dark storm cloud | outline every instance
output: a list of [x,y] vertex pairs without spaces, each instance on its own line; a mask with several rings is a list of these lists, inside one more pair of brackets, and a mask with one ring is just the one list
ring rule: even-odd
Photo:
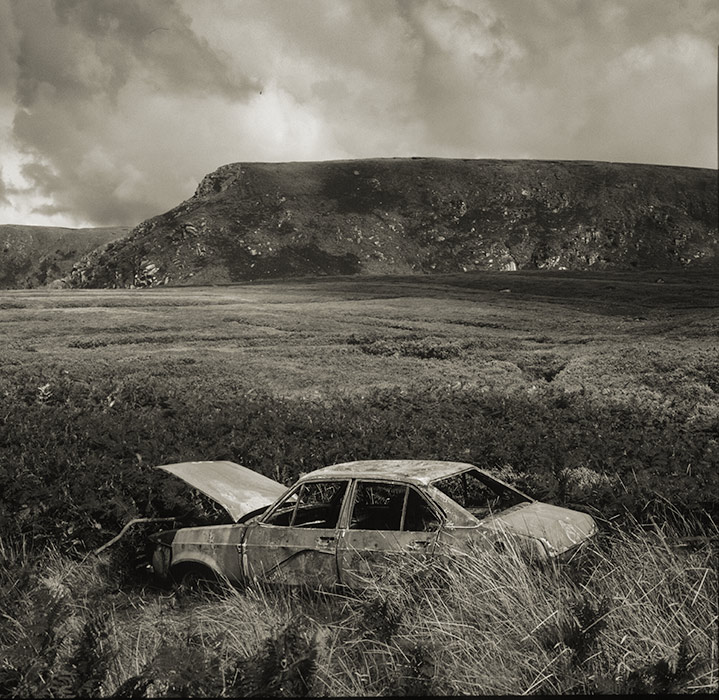
[[0,2],[0,138],[6,199],[49,216],[97,224],[132,224],[169,208],[191,194],[200,177],[221,164],[241,160],[313,160],[378,156],[434,156],[608,160],[716,167],[716,50],[719,16],[716,0],[385,0],[48,0]]
[[[43,213],[74,213],[97,223],[127,223],[155,212],[159,192],[164,186],[152,183],[153,177],[174,180],[174,174],[143,174],[123,159],[123,137],[130,136],[119,121],[131,115],[135,121],[132,148],[142,150],[142,115],[121,102],[143,85],[145,91],[170,98],[218,96],[228,102],[241,101],[260,89],[258,83],[232,67],[202,39],[193,34],[190,19],[175,2],[147,2],[135,0],[57,0],[53,3],[15,1],[11,3],[14,34],[19,37],[14,46],[15,99],[18,107],[13,120],[13,138],[30,160],[21,171],[34,193],[52,200],[36,208]],[[144,136],[149,146],[155,135],[148,132]]]
[[23,106],[32,106],[42,86],[51,86],[59,98],[66,101],[98,95],[113,96],[125,85],[136,70],[150,76],[157,86],[165,91],[219,93],[232,99],[241,98],[260,86],[243,76],[232,75],[228,67],[204,40],[198,38],[190,29],[190,18],[173,2],[145,2],[141,0],[56,0],[52,3],[14,0],[12,4],[15,22],[21,35],[17,60],[20,72],[17,88],[18,101]]
[[10,201],[7,195],[8,193],[8,188],[4,181],[2,173],[2,169],[0,169],[0,204],[10,204]]
[[19,34],[13,20],[11,8],[8,4],[0,4],[0,89],[4,94],[14,86],[17,73],[17,57],[19,38]]

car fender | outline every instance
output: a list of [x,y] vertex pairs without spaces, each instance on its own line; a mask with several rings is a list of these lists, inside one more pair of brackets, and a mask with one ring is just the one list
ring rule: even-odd
[[189,551],[185,550],[180,552],[176,555],[173,554],[172,561],[170,567],[170,573],[179,567],[185,565],[198,565],[208,568],[220,578],[227,578],[227,573],[223,571],[216,560],[211,556],[203,552],[197,551]]

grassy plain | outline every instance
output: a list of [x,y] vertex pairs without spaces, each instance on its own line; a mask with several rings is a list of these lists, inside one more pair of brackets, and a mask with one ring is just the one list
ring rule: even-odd
[[[0,630],[2,649],[25,649],[25,654],[7,655],[0,672],[0,694],[109,694],[131,677],[164,678],[155,693],[249,693],[240,668],[245,661],[278,677],[285,673],[277,646],[307,647],[305,678],[291,693],[435,693],[717,690],[716,523],[719,488],[719,274],[710,272],[590,273],[524,271],[423,277],[302,279],[218,287],[129,290],[9,291],[0,296],[3,351],[0,367],[0,541],[5,567],[0,587],[7,616]],[[534,577],[514,590],[507,572],[490,577],[471,567],[465,577],[446,577],[405,599],[391,587],[322,605],[291,596],[237,595],[201,602],[158,597],[133,578],[127,547],[119,546],[104,559],[77,559],[109,539],[133,517],[173,515],[183,524],[208,516],[207,506],[151,466],[190,459],[231,459],[289,483],[300,472],[345,459],[429,457],[472,462],[496,471],[541,498],[591,511],[606,529],[584,567]],[[204,670],[195,680],[169,675],[172,662]],[[233,616],[244,620],[247,637],[217,620]],[[466,650],[492,648],[500,655],[483,654],[484,672]],[[492,596],[493,606],[477,606],[473,590]],[[281,695],[288,689],[264,685],[265,691]],[[77,660],[94,657],[94,671]]]
[[[34,368],[52,384],[58,370],[90,382],[114,375],[119,379],[157,372],[180,362],[185,368],[176,378],[193,386],[196,381],[231,382],[237,387],[286,396],[355,394],[379,387],[438,386],[523,391],[551,382],[564,389],[646,398],[657,402],[694,399],[698,407],[713,404],[718,373],[716,354],[719,331],[719,274],[670,272],[661,283],[661,274],[516,272],[397,278],[335,278],[197,288],[161,288],[141,290],[8,291],[0,299],[0,319],[5,342],[3,375],[8,378],[18,366]],[[444,348],[449,357],[422,357],[422,344]]]

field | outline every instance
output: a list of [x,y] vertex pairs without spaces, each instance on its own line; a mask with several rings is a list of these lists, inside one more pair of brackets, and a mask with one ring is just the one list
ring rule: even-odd
[[[313,278],[218,287],[2,292],[0,304],[3,353],[0,365],[0,539],[2,601],[0,695],[109,695],[133,680],[156,694],[326,694],[716,691],[717,687],[716,520],[719,481],[719,272],[588,273],[522,271],[424,277]],[[133,567],[132,552],[141,547],[142,532],[96,557],[88,554],[136,517],[175,517],[181,525],[216,518],[212,506],[152,466],[196,459],[231,459],[289,484],[300,473],[342,460],[389,457],[464,460],[485,467],[544,500],[592,512],[604,530],[582,564],[561,571],[527,572],[519,562],[493,562],[494,578],[474,562],[462,574],[432,569],[421,573],[422,586],[380,587],[369,595],[344,597],[253,591],[198,600],[156,591]],[[267,674],[248,681],[243,662]],[[287,653],[307,652],[288,672]],[[190,679],[179,669],[201,669]]]

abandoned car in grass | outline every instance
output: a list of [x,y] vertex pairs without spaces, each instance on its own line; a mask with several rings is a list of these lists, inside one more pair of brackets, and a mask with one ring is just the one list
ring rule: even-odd
[[595,534],[598,528],[590,515],[537,501],[474,465],[457,462],[416,460],[379,460],[349,462],[323,468],[304,475],[290,489],[252,470],[227,461],[178,463],[158,467],[180,478],[220,503],[234,520],[232,524],[182,528],[151,534],[153,570],[161,579],[187,583],[213,577],[246,584],[254,580],[325,587],[339,584],[358,588],[387,571],[394,561],[471,552],[474,546],[501,548],[515,542],[522,552],[543,560],[566,556]]

